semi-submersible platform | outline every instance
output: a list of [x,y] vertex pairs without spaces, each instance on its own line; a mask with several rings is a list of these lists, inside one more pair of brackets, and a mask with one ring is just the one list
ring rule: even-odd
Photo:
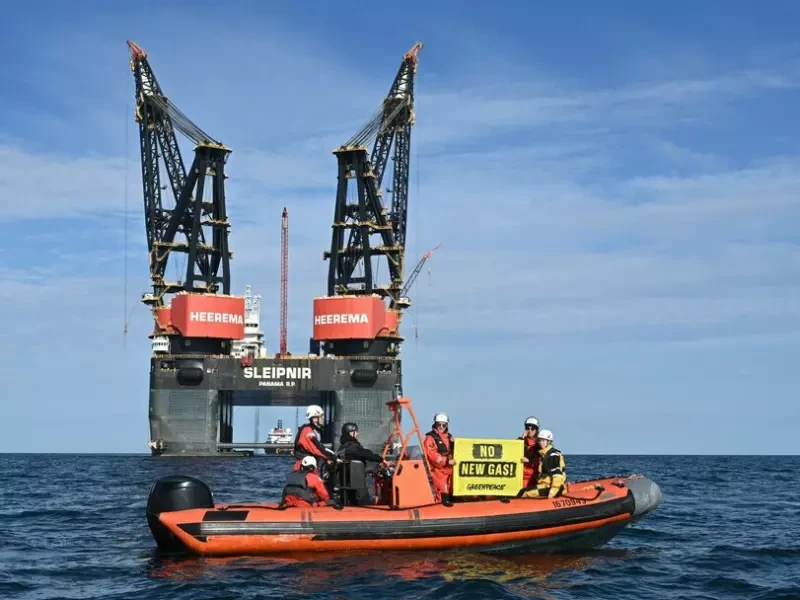
[[[233,439],[233,406],[300,406],[320,404],[327,414],[323,442],[335,445],[342,422],[355,421],[360,425],[362,444],[378,451],[389,435],[392,415],[386,403],[403,394],[399,326],[403,311],[411,304],[406,293],[430,253],[422,257],[407,282],[404,278],[411,131],[414,120],[414,84],[421,42],[406,52],[388,93],[373,116],[357,133],[334,151],[339,169],[330,248],[323,256],[330,261],[326,296],[313,298],[313,328],[308,355],[290,355],[286,349],[286,323],[287,237],[282,239],[281,350],[271,357],[245,341],[249,312],[245,297],[231,295],[229,231],[225,191],[225,164],[232,150],[203,131],[178,109],[162,91],[143,49],[129,40],[130,64],[135,79],[135,119],[139,126],[144,207],[152,291],[142,298],[154,313],[153,354],[150,363],[150,448],[152,455],[215,455],[237,449]],[[166,281],[167,264],[175,252],[186,260],[184,281]],[[193,162],[187,171],[177,142],[176,129],[195,143]],[[391,206],[384,206],[382,188],[392,146]],[[161,162],[175,201],[170,209],[162,201]],[[375,261],[387,263],[389,283],[377,285]],[[351,181],[356,193],[347,194]]]

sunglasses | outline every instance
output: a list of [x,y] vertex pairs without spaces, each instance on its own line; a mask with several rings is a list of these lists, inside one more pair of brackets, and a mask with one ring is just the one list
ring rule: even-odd
[[526,425],[525,428],[527,430],[531,430],[538,429],[538,427],[533,425]]

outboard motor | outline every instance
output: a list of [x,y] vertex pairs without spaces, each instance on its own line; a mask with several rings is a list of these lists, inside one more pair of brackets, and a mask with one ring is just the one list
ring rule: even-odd
[[183,545],[160,521],[158,517],[160,513],[190,509],[201,508],[214,509],[214,502],[212,492],[206,484],[198,479],[191,477],[178,475],[161,478],[154,483],[149,494],[146,511],[148,525],[160,550],[171,552],[176,552],[184,549]]

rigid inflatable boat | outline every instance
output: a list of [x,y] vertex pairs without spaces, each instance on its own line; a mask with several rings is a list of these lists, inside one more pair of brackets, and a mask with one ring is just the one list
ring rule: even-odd
[[[376,504],[365,506],[282,507],[276,503],[227,505],[215,503],[209,486],[194,477],[176,476],[159,479],[151,489],[147,507],[147,521],[160,550],[213,556],[371,550],[394,551],[468,549],[479,552],[502,553],[549,552],[595,548],[607,542],[627,525],[636,521],[661,504],[661,492],[657,484],[641,476],[620,476],[568,483],[568,492],[558,498],[482,497],[444,503],[435,503],[426,459],[409,459],[408,439],[416,432],[422,446],[422,437],[408,398],[401,398],[388,404],[395,414],[395,429],[384,450],[385,457],[397,431],[402,441],[394,466],[376,477]],[[399,420],[401,407],[409,412],[415,427],[403,438]],[[338,478],[333,490],[335,496],[346,490],[349,477],[363,477],[363,463],[360,471]]]

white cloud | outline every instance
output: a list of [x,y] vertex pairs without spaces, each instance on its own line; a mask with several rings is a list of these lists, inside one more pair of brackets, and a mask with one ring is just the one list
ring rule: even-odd
[[19,146],[0,145],[0,161],[3,165],[0,175],[0,193],[6,200],[0,219],[41,218],[88,215],[116,210],[123,205],[119,199],[124,195],[125,161],[119,157],[83,156],[72,154],[31,152]]
[[[800,69],[787,72],[768,70],[749,70],[712,77],[689,79],[675,79],[656,83],[634,84],[617,89],[590,90],[574,87],[568,88],[555,80],[493,82],[492,87],[467,87],[459,89],[434,89],[417,98],[418,121],[422,126],[418,134],[424,146],[477,139],[495,133],[515,134],[530,128],[546,131],[568,130],[571,135],[585,135],[600,124],[602,133],[619,128],[644,130],[674,128],[676,122],[696,120],[700,110],[705,120],[721,114],[725,104],[739,98],[767,92],[800,88]],[[424,81],[424,71],[419,77]]]
[[663,157],[672,163],[696,168],[699,170],[714,170],[721,169],[727,164],[723,157],[704,152],[697,152],[669,141],[655,138],[650,142],[656,151],[660,153]]
[[[479,206],[482,214],[478,231],[484,236],[494,231],[512,235],[515,247],[527,238],[532,240],[530,247],[538,251],[542,243],[559,242],[561,246],[589,244],[600,239],[634,237],[653,244],[680,241],[693,244],[714,243],[726,236],[760,239],[789,225],[786,216],[797,210],[800,199],[796,193],[800,183],[799,158],[777,159],[740,169],[683,177],[648,176],[623,179],[600,178],[600,163],[592,163],[591,157],[580,156],[576,159],[566,156],[551,170],[523,154],[508,151],[483,157],[477,153],[425,166],[423,210],[427,218],[437,222],[465,214],[463,206]],[[577,183],[588,178],[587,173],[597,176],[598,182]],[[464,226],[464,235],[474,238],[474,233]]]

